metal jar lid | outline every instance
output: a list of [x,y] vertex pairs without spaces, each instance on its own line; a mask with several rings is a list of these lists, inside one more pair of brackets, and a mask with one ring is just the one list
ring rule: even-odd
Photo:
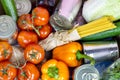
[[9,16],[5,15],[1,15],[0,18],[0,39],[5,39],[9,38],[13,35],[17,28],[16,24],[13,19]]
[[79,67],[76,69],[75,68],[74,76],[74,80],[99,80],[99,73],[97,69],[93,66],[89,64],[84,64],[86,65],[83,65]]
[[18,16],[20,16],[20,15],[29,13],[32,7],[31,1],[29,0],[15,0],[16,5],[18,13]]

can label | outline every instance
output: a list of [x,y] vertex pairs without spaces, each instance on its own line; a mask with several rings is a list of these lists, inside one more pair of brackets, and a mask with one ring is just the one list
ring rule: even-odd
[[[119,51],[117,41],[97,41],[95,42],[84,42],[83,45],[84,53],[89,56],[92,57],[97,61],[95,62],[99,62],[109,60],[117,60],[115,59],[119,58]],[[89,61],[85,59],[85,63],[88,63]]]

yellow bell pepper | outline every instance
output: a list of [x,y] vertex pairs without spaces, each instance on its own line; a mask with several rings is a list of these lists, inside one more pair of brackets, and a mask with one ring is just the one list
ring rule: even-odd
[[42,65],[41,70],[42,74],[41,79],[44,80],[69,80],[69,71],[68,66],[64,63],[60,61],[58,61],[54,59],[51,59],[49,60]]
[[92,58],[84,54],[81,54],[80,50],[81,52],[82,50],[82,45],[78,42],[70,42],[70,43],[60,46],[59,46],[55,48],[54,47],[52,54],[53,52],[53,59],[56,59],[64,62],[70,67],[74,67],[78,66],[82,64],[82,58],[84,58],[88,59],[92,61],[91,64],[94,64],[95,62],[96,61]]

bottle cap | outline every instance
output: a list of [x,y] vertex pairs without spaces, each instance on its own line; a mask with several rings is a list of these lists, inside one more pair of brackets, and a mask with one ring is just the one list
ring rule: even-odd
[[16,24],[12,18],[12,17],[5,15],[1,15],[0,18],[0,39],[5,39],[9,38],[13,35],[17,28]]

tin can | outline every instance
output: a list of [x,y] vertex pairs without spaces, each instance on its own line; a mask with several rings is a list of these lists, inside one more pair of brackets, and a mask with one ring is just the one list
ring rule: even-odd
[[93,66],[89,64],[84,64],[84,65],[77,67],[74,71],[74,78],[73,76],[74,80],[99,80],[99,73],[97,69]]
[[72,22],[75,18],[81,6],[82,0],[61,0],[61,2],[59,3],[57,8],[54,13],[50,18],[50,23],[53,27],[55,30],[55,31],[60,30],[71,29],[73,27]]
[[[119,50],[118,46],[117,41],[96,41],[92,42],[84,42],[83,44],[83,48],[84,54],[85,54],[95,59],[96,62],[99,62],[109,60],[117,60],[115,59],[119,58]],[[85,59],[85,63],[88,63],[89,61]]]
[[16,41],[17,35],[18,33],[17,26],[13,19],[9,16],[5,15],[1,15],[0,18],[0,41],[7,41],[11,44],[14,44]]
[[21,16],[22,14],[26,14],[30,12],[32,7],[31,5],[32,5],[31,1],[29,0],[15,0],[17,10],[18,14],[18,16]]
[[98,71],[100,75],[101,78],[103,74],[103,72],[115,61],[109,60],[108,61],[96,62],[95,67]]

